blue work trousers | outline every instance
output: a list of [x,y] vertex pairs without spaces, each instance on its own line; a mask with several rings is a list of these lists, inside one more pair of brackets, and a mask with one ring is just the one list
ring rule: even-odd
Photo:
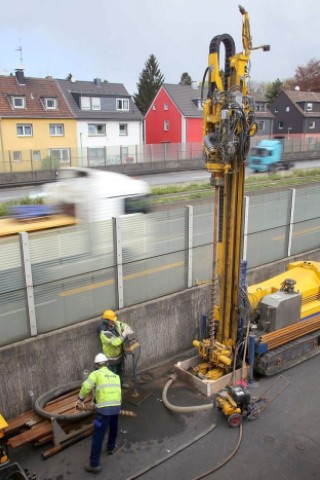
[[91,450],[90,457],[90,464],[93,468],[100,465],[100,459],[103,442],[108,428],[109,426],[109,434],[107,444],[107,449],[112,450],[115,448],[118,429],[118,415],[102,415],[97,412],[94,422],[94,428],[92,438]]

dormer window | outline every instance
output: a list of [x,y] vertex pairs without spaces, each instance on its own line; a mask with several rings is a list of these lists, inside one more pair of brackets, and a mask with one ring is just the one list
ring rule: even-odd
[[101,101],[99,97],[90,97],[82,96],[81,99],[81,110],[101,110]]
[[13,108],[17,108],[18,109],[25,108],[26,104],[26,100],[25,97],[15,96],[13,96],[12,99],[12,104]]
[[47,109],[57,109],[57,99],[55,98],[45,98],[44,100],[46,110]]
[[129,100],[127,99],[116,99],[116,110],[127,111],[129,111]]
[[311,103],[307,103],[306,107],[306,111],[312,111],[313,109],[313,104]]

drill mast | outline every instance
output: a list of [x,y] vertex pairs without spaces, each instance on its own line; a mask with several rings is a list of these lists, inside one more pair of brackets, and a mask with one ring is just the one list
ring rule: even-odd
[[[239,284],[242,238],[242,223],[246,156],[249,150],[250,138],[256,131],[256,125],[254,121],[254,100],[249,94],[249,61],[252,44],[250,32],[249,16],[243,7],[239,6],[243,19],[242,30],[242,38],[243,52],[235,54],[235,43],[232,37],[226,34],[216,36],[210,41],[208,62],[203,81],[208,80],[208,93],[204,103],[203,148],[206,170],[211,173],[211,183],[214,188],[213,269],[212,282],[211,316],[208,327],[208,339],[202,342],[196,342],[201,356],[209,362],[210,368],[217,368],[218,372],[209,377],[219,376],[231,368],[232,356],[236,346],[239,317]],[[224,70],[220,70],[220,47],[222,43],[225,49]],[[266,45],[258,48],[269,49]]]

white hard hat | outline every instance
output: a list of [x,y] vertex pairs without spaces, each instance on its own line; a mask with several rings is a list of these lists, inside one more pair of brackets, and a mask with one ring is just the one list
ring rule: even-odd
[[95,364],[104,363],[108,361],[108,358],[102,353],[98,353],[100,354],[97,354],[94,360],[94,362]]

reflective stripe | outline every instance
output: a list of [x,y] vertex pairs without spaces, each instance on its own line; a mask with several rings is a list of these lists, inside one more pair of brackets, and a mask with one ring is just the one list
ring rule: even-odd
[[110,406],[121,406],[121,402],[113,401],[104,401],[106,402],[96,403],[96,408],[98,408]]
[[96,387],[96,391],[97,391],[103,388],[115,387],[117,388],[119,387],[119,383],[113,383],[115,384],[108,383],[107,384],[103,384]]
[[89,385],[94,386],[94,382],[88,377],[85,382],[91,384]]

